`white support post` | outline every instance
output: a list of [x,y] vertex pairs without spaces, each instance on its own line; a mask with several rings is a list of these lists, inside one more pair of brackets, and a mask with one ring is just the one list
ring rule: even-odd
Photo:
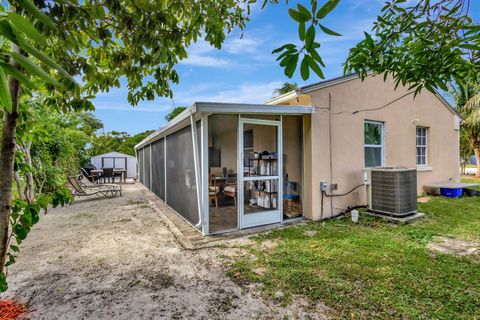
[[201,160],[202,172],[202,181],[201,179],[203,210],[203,222],[202,235],[209,235],[209,201],[208,197],[209,187],[208,157],[208,115],[202,115],[201,122],[201,154],[202,162]]
[[190,116],[192,142],[194,162],[195,180],[195,184],[197,196],[197,205],[199,216],[199,221],[195,227],[203,229],[202,227],[203,225],[202,194],[200,168],[200,161],[198,151],[196,125],[195,119],[193,115]]
[[277,153],[278,163],[277,173],[278,177],[278,183],[277,190],[278,188],[277,199],[277,206],[279,210],[281,222],[283,222],[283,165],[283,115],[280,115],[280,123],[278,127],[277,126],[278,134],[277,141],[278,145],[278,149]]

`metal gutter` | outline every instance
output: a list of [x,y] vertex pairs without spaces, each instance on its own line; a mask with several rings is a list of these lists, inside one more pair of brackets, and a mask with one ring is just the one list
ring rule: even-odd
[[464,120],[460,114],[458,112],[438,91],[435,91],[435,96],[448,108],[451,112],[462,120]]
[[143,146],[148,142],[154,140],[159,140],[154,138],[159,137],[162,133],[175,126],[187,119],[189,119],[190,115],[194,114],[195,113],[194,106],[191,106],[185,110],[164,126],[160,128],[134,146],[134,149],[137,149]]
[[262,104],[253,104],[231,103],[205,102],[197,102],[194,104],[199,112],[215,113],[219,113],[252,114],[268,114],[289,115],[293,115],[310,114],[314,112],[312,107],[300,106],[282,106]]
[[[300,93],[305,94],[305,93],[309,93],[320,89],[338,84],[349,81],[354,80],[359,78],[357,74],[353,73],[352,74],[341,76],[309,85],[300,88]],[[372,72],[367,72],[368,75],[372,74]]]

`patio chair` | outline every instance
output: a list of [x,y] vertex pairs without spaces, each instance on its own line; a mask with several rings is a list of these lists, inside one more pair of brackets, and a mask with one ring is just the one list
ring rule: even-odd
[[107,178],[108,178],[108,182],[114,182],[114,169],[112,168],[103,168],[103,172],[101,178],[102,176],[103,182],[104,183],[105,183]]
[[122,191],[121,186],[113,185],[106,185],[98,186],[92,185],[88,187],[84,185],[82,186],[79,182],[76,177],[68,176],[68,180],[73,189],[73,196],[90,196],[95,195],[99,197],[112,198],[116,197],[119,193],[122,197]]
[[235,207],[237,204],[237,183],[235,180],[237,179],[228,179],[231,177],[227,176],[227,180],[223,190],[223,195],[229,197],[233,198]]
[[86,188],[112,188],[114,189],[119,187],[118,185],[114,184],[101,184],[93,183],[88,179],[86,178],[84,174],[83,175],[82,173],[77,176],[77,181],[80,185],[81,187]]
[[81,169],[80,169],[83,176],[86,179],[90,182],[94,183],[97,179],[97,176],[95,176],[88,172],[87,171],[86,169],[82,167]]
[[122,183],[123,176],[123,172],[121,171],[114,171],[113,174],[113,183],[115,183],[115,178],[117,177],[119,178],[119,182]]
[[213,200],[215,203],[216,208],[218,208],[218,196],[220,192],[220,188],[217,184],[215,179],[215,175],[210,175],[209,195],[209,202],[211,202]]

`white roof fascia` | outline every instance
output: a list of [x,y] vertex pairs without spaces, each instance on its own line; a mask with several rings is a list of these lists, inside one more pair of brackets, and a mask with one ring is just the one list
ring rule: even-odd
[[274,97],[265,101],[264,103],[268,105],[273,105],[285,102],[298,97],[302,94],[299,91],[295,90],[292,91],[281,95],[280,96]]
[[213,113],[221,113],[225,114],[229,113],[240,114],[264,114],[293,115],[310,114],[314,112],[314,109],[312,107],[300,106],[282,106],[262,104],[253,104],[231,103],[205,102],[196,102],[195,105],[198,112]]

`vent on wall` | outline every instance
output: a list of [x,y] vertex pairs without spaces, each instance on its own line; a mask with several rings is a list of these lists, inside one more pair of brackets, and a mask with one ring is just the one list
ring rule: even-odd
[[370,177],[367,177],[368,190],[367,194],[369,202],[369,209],[374,212],[387,214],[394,216],[405,216],[416,212],[417,207],[416,188],[416,178],[417,176],[416,169],[411,169],[400,167],[380,167],[371,169],[365,172]]

